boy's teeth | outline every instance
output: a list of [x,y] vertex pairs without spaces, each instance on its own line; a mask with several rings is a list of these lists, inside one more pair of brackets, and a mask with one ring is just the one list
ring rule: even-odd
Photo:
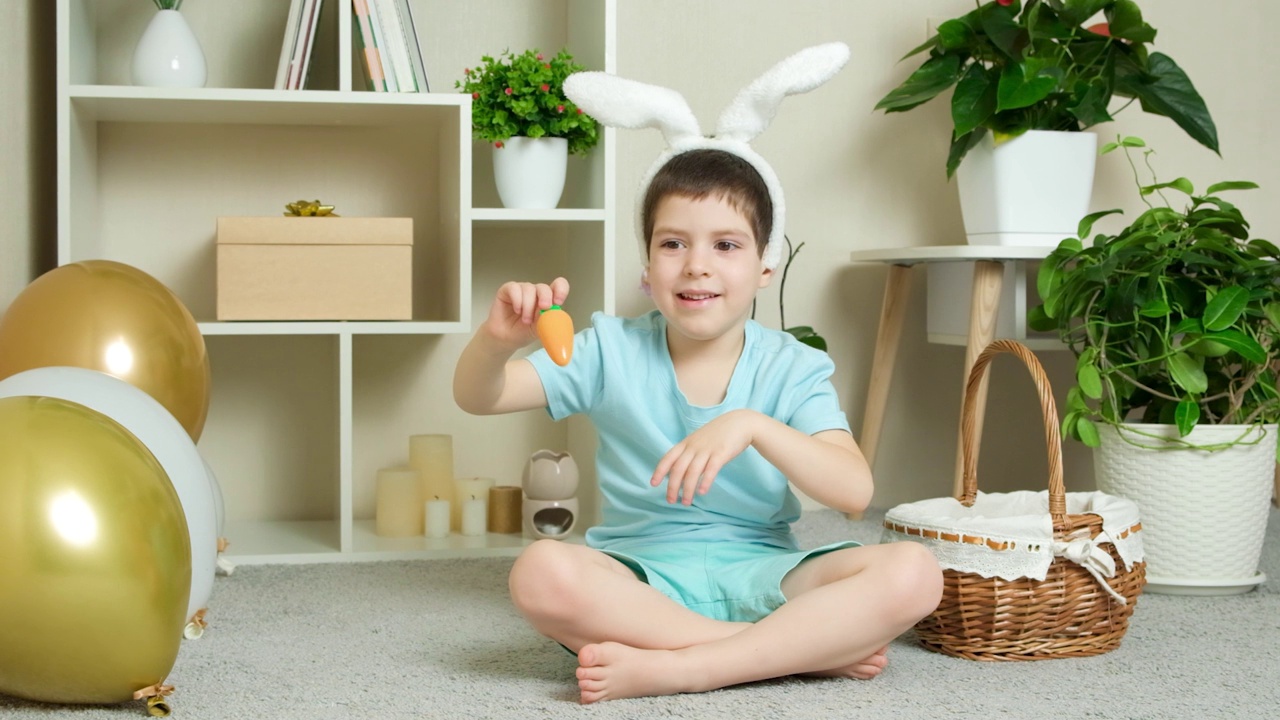
[[691,300],[700,300],[715,297],[715,295],[710,293],[698,294],[682,293],[681,297]]

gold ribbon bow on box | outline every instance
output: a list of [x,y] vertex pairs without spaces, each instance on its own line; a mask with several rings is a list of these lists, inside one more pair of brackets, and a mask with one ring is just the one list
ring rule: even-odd
[[333,211],[335,206],[331,205],[324,205],[318,200],[312,201],[300,200],[285,205],[286,211],[283,215],[288,216],[307,217],[314,216],[318,217],[323,216],[339,217]]

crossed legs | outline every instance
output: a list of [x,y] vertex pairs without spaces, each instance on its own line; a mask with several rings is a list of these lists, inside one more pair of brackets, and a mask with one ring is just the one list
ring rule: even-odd
[[625,697],[704,691],[741,683],[801,673],[872,678],[884,665],[884,650],[889,642],[935,608],[941,596],[941,573],[931,554],[917,543],[900,543],[844,549],[804,561],[786,576],[781,585],[788,602],[758,623],[729,623],[709,619],[681,606],[638,579],[623,563],[593,549],[552,541],[538,541],[525,550],[512,569],[510,584],[514,604],[536,629],[579,653],[578,677],[582,703]]

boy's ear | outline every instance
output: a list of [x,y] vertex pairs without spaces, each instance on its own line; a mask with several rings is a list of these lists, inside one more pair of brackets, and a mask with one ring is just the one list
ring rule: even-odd
[[762,289],[770,285],[775,270],[768,268],[764,268],[762,272],[758,288]]

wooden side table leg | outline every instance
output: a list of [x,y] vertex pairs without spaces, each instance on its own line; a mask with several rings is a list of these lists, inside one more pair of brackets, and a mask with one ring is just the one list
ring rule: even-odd
[[[983,260],[975,262],[973,283],[970,304],[970,318],[964,371],[961,377],[961,392],[962,398],[969,374],[978,356],[994,338],[1003,278],[1003,263]],[[973,432],[980,438],[982,433],[989,373],[980,383],[976,397]],[[953,495],[958,498],[963,488],[963,464],[962,433],[958,432],[955,459],[955,472],[953,488]]]
[[[862,427],[862,435],[858,444],[869,466],[873,469],[898,349],[908,296],[912,265],[891,265],[885,286]],[[848,518],[855,520],[861,519],[863,513],[849,513]]]

